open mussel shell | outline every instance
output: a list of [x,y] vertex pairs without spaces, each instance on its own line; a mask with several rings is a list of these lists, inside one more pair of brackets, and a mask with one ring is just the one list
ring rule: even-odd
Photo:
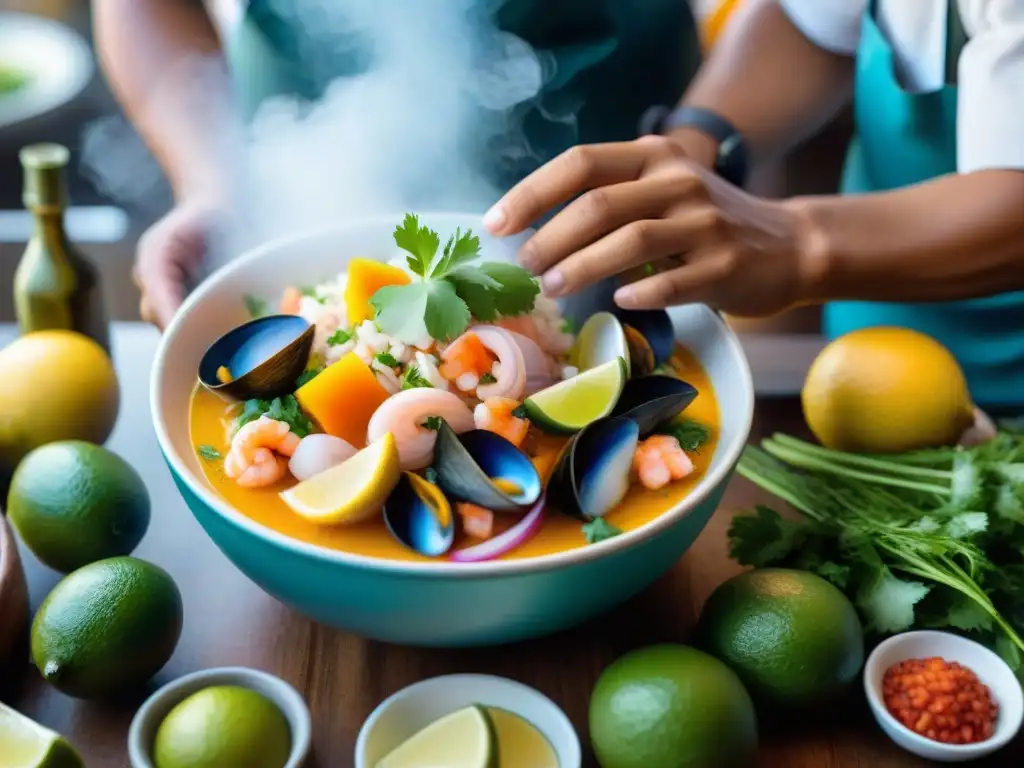
[[451,507],[442,490],[418,475],[410,472],[403,472],[398,483],[385,502],[383,512],[386,527],[395,539],[413,551],[429,557],[438,557],[448,552],[454,542],[455,528]]
[[684,410],[697,396],[698,390],[687,382],[672,376],[653,375],[627,381],[613,411],[612,416],[624,416],[633,420],[638,424],[641,437],[646,437],[660,424],[674,417]]
[[[625,329],[635,367],[638,358],[633,354],[634,346],[641,341],[645,342],[647,348],[653,356],[654,363],[651,367],[664,364],[671,358],[675,345],[675,330],[670,317],[665,310],[628,310],[616,307],[614,313]],[[633,370],[633,376],[647,375],[651,371]],[[648,352],[642,351],[645,357]]]
[[574,436],[561,455],[549,481],[547,494],[549,505],[568,515],[583,520],[590,520],[601,517],[620,503],[630,487],[630,474],[639,436],[639,427],[634,420],[623,417],[610,417],[593,422]]
[[273,315],[250,321],[229,331],[211,345],[200,362],[198,373],[201,384],[212,390],[240,400],[254,398],[268,399],[290,393],[295,389],[296,381],[307,365],[315,333],[315,327],[302,317],[295,315]]
[[437,483],[450,499],[464,501],[498,512],[510,512],[523,511],[540,497],[542,490],[541,478],[529,457],[513,444],[496,433],[478,429],[458,434],[442,421],[435,446],[433,467],[437,474]]

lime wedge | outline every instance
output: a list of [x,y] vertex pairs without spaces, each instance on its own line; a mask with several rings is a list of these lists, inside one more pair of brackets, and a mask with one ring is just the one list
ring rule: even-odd
[[627,378],[630,373],[630,356],[626,333],[621,323],[612,313],[604,311],[591,315],[580,329],[570,358],[573,364],[581,371],[585,371],[621,357],[625,361]]
[[375,768],[498,768],[498,750],[493,726],[489,716],[482,707],[472,705],[456,711],[432,723],[408,739],[376,764]]
[[59,734],[31,720],[0,702],[0,768],[83,768],[84,762],[75,749]]
[[574,433],[594,421],[610,414],[614,408],[627,378],[625,360],[619,357],[545,389],[526,399],[524,403],[526,414],[532,422],[545,431],[559,433]]
[[281,493],[280,497],[294,511],[311,522],[322,525],[351,524],[367,519],[376,513],[397,484],[400,476],[398,448],[394,436],[389,432],[342,463],[332,467]]

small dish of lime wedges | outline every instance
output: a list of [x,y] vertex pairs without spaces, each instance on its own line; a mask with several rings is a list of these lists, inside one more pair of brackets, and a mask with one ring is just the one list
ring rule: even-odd
[[418,768],[427,764],[455,768],[497,768],[501,766],[529,766],[533,768],[581,768],[581,747],[577,736],[565,713],[548,698],[532,688],[508,679],[486,675],[463,674],[431,678],[403,689],[380,704],[363,725],[358,737],[355,753],[355,768]]

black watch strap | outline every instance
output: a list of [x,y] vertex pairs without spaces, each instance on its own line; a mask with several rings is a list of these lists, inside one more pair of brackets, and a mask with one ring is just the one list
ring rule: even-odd
[[748,160],[746,146],[742,136],[728,120],[709,110],[685,105],[674,109],[662,106],[656,106],[647,110],[641,118],[639,129],[641,135],[660,134],[682,127],[692,127],[711,136],[718,144],[718,154],[714,171],[732,184],[742,187],[745,183],[748,170]]

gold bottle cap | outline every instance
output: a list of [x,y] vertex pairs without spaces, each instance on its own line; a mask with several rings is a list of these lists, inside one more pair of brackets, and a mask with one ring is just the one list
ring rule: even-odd
[[70,162],[70,153],[66,146],[50,143],[28,145],[19,151],[19,158],[24,171],[23,198],[24,205],[29,208],[50,207],[62,207],[66,200],[66,184],[64,170]]

